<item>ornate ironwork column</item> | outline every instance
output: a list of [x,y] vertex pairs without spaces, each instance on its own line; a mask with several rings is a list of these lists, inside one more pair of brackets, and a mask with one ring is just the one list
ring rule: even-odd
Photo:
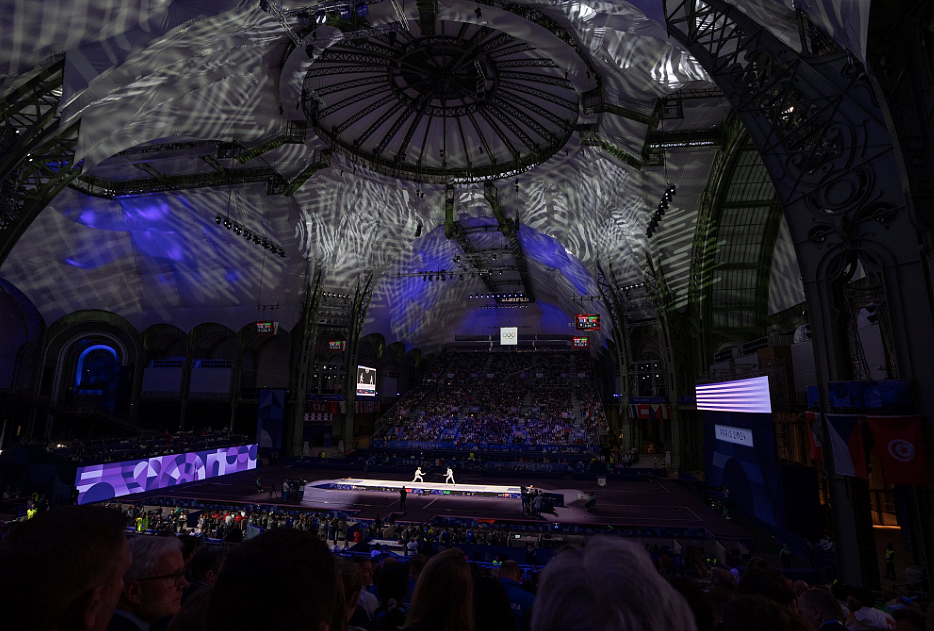
[[[823,408],[827,404],[827,382],[850,378],[851,363],[838,317],[845,309],[843,288],[860,263],[865,272],[881,276],[892,319],[899,374],[923,384],[934,383],[934,367],[928,359],[934,351],[934,323],[930,308],[922,308],[910,297],[929,285],[924,254],[916,245],[920,237],[907,209],[902,177],[892,139],[871,80],[864,69],[843,53],[818,56],[801,56],[723,0],[668,0],[666,13],[670,34],[700,61],[740,116],[774,182],[796,249],[808,301]],[[864,480],[831,474],[830,483],[842,581],[869,586],[879,585],[874,540],[869,519],[868,486]],[[919,407],[930,435],[934,395],[929,387],[918,389]],[[930,292],[926,290],[924,304],[929,304]]]
[[345,450],[353,450],[356,390],[356,370],[359,353],[359,344],[365,318],[372,296],[374,288],[374,275],[372,271],[367,271],[357,282],[352,302],[351,317],[345,354],[346,383],[345,387],[346,401],[346,412],[344,418],[342,437]]
[[311,282],[307,286],[301,321],[293,331],[290,367],[290,389],[291,398],[289,427],[285,434],[287,438],[286,451],[287,455],[302,455],[304,415],[309,373],[314,364],[314,353],[317,335],[318,321],[318,312],[321,301],[323,272],[320,265],[316,265]]
[[598,287],[611,319],[612,335],[615,346],[620,380],[621,407],[620,412],[620,427],[615,429],[622,431],[625,438],[632,447],[633,431],[629,414],[629,396],[630,388],[628,371],[629,365],[632,360],[628,338],[626,297],[621,294],[618,281],[611,265],[608,269],[610,273],[606,273],[598,261],[597,265],[598,277]]

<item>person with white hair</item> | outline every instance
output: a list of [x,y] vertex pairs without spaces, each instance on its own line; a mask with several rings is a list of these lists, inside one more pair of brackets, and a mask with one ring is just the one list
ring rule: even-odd
[[173,536],[139,536],[131,539],[129,545],[132,561],[124,576],[124,585],[113,616],[107,631],[147,631],[152,624],[161,619],[175,616],[179,612],[184,591],[190,585],[185,576],[185,565],[179,540]]
[[566,631],[570,629],[586,629],[590,631],[696,631],[694,616],[685,599],[655,569],[647,552],[639,546],[622,539],[595,537],[582,546],[565,548],[556,555],[542,573],[531,624],[531,631]]

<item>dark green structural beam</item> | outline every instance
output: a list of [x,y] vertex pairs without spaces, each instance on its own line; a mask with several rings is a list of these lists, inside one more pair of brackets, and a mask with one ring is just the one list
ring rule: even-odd
[[311,177],[319,170],[330,167],[330,152],[323,152],[316,155],[310,164],[303,169],[286,187],[282,194],[287,197],[291,196]]
[[240,154],[236,156],[236,160],[242,164],[258,157],[263,154],[282,146],[286,144],[304,144],[306,133],[306,125],[304,120],[294,120],[289,122],[286,133],[264,142],[257,146],[247,150],[243,150]]
[[73,187],[89,195],[111,199],[119,197],[138,196],[173,191],[259,182],[267,182],[267,194],[277,194],[282,192],[287,184],[280,174],[270,166],[257,168],[226,169],[222,172],[215,171],[154,178],[145,178],[130,180],[112,180],[91,176],[84,176],[71,183]]
[[596,147],[602,149],[620,162],[639,170],[643,169],[644,163],[640,158],[632,155],[614,144],[605,138],[598,132],[591,130],[586,130],[581,132],[581,142],[583,146]]
[[528,267],[528,263],[523,251],[519,234],[519,222],[518,213],[515,222],[506,218],[498,199],[498,192],[495,186],[490,182],[484,182],[484,197],[490,204],[500,230],[507,238],[524,290],[524,295],[528,302],[535,302],[534,288]]
[[81,173],[81,165],[74,161],[78,135],[78,123],[54,136],[17,165],[11,174],[5,179],[0,181],[0,266],[5,260],[19,239],[52,199]]
[[61,96],[64,60],[62,59],[44,69],[31,79],[4,97],[0,103],[0,180],[5,179],[27,153],[32,152],[59,129],[60,122],[58,107]]
[[438,8],[438,4],[437,0],[415,0],[419,18],[419,29],[422,37],[430,37],[436,35],[436,28]]

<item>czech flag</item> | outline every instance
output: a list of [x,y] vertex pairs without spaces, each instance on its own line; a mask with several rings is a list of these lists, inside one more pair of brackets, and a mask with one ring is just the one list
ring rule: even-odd
[[868,479],[864,445],[862,438],[860,425],[856,415],[836,415],[828,414],[824,417],[828,425],[835,472],[839,475]]

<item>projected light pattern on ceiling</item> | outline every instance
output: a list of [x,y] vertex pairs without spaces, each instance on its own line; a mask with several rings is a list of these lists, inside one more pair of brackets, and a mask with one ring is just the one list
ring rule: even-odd
[[[445,281],[426,282],[419,277],[394,278],[393,273],[406,273],[423,269],[450,269],[453,256],[461,252],[455,241],[445,238],[443,227],[438,227],[417,241],[382,278],[374,294],[364,332],[380,332],[388,339],[411,339],[418,345],[431,347],[452,341],[454,334],[492,335],[502,326],[533,326],[535,331],[558,333],[572,333],[567,324],[573,321],[573,299],[582,287],[586,293],[597,293],[596,285],[588,269],[552,238],[523,225],[519,233],[536,285],[537,302],[522,310],[476,310],[477,301],[468,299],[470,294],[482,293],[485,288],[480,279],[467,273],[462,281],[459,274],[449,275]],[[478,250],[489,249],[500,244],[501,236],[495,232],[472,233]],[[465,227],[475,227],[490,223],[488,218],[469,217],[461,220]]]
[[[439,287],[416,290],[411,279],[389,280],[393,270],[420,270],[411,257],[421,251],[426,262],[448,265],[456,247],[439,249],[415,237],[417,225],[423,225],[422,240],[444,223],[444,191],[440,185],[417,185],[354,167],[349,158],[334,156],[331,168],[319,171],[290,198],[266,195],[262,185],[235,186],[233,208],[239,219],[281,243],[291,256],[269,264],[255,258],[255,249],[217,229],[212,217],[227,212],[230,189],[203,189],[113,202],[66,190],[34,221],[0,271],[38,305],[47,323],[79,309],[103,308],[125,317],[138,328],[165,321],[186,330],[209,320],[237,329],[256,319],[255,303],[282,301],[282,327],[291,328],[299,317],[309,266],[324,265],[326,282],[334,291],[350,288],[365,270],[372,269],[401,314],[391,328],[413,343],[434,338],[439,321],[455,326],[464,309],[461,295]],[[59,50],[67,50],[62,125],[81,120],[80,153],[86,174],[123,178],[140,177],[138,168],[115,152],[149,142],[236,141],[249,148],[281,135],[287,121],[304,119],[300,98],[302,80],[316,62],[302,51],[288,56],[282,69],[268,60],[280,57],[287,38],[276,20],[250,3],[225,11],[216,3],[169,3],[149,11],[103,0],[117,22],[101,26],[97,16],[64,27],[56,12],[41,2],[15,12],[13,28],[0,31],[0,84],[9,91],[12,73],[22,73]],[[575,133],[550,159],[518,177],[496,182],[505,215],[521,218],[520,236],[537,291],[547,290],[536,309],[516,310],[556,321],[579,310],[572,297],[591,294],[596,263],[613,268],[621,284],[639,283],[649,254],[662,267],[679,306],[687,301],[697,204],[717,147],[668,152],[667,168],[627,166],[599,147],[586,146]],[[541,0],[529,3],[571,32],[600,71],[607,97],[639,111],[674,90],[713,87],[694,60],[667,37],[648,0],[620,3]],[[528,50],[503,60],[528,58],[533,50],[550,59],[564,43],[543,28],[484,3],[483,18],[492,33],[503,33]],[[800,303],[800,288],[788,231],[781,230],[770,290],[770,309]],[[621,151],[640,157],[649,127],[645,123],[606,113],[582,118]],[[293,179],[326,144],[309,131],[305,144],[282,145],[244,165],[274,167],[287,181]],[[678,184],[678,200],[648,248],[643,235],[648,214],[668,178]],[[658,131],[708,128],[722,123],[727,107],[716,101],[706,110],[688,109],[684,120],[662,120]],[[490,217],[490,209],[478,185],[458,184],[456,218]],[[439,7],[439,19],[479,32],[476,3],[454,0]],[[560,69],[542,68],[572,83],[578,95],[595,79],[578,57]],[[383,24],[394,19],[391,3],[371,6],[370,23]],[[179,159],[158,164],[169,175],[190,173],[192,160]],[[20,32],[42,32],[35,41],[14,40]],[[483,284],[464,281],[466,292],[483,292]],[[414,3],[407,6],[410,24],[418,22]],[[497,139],[490,147],[497,156],[507,145]],[[310,52],[313,58],[326,50],[319,44]],[[810,4],[827,8],[830,0]],[[184,12],[198,6],[196,17]],[[426,149],[436,162],[440,153]]]
[[[304,265],[300,257],[281,259],[214,224],[217,211],[227,212],[228,190],[206,190],[112,201],[89,197],[69,189],[58,196],[25,233],[2,268],[3,277],[28,293],[48,324],[71,312],[91,308],[104,308],[124,317],[140,330],[164,321],[188,330],[205,321],[228,323],[235,331],[254,319],[257,299],[275,296],[292,319],[297,316],[303,298],[299,279]],[[290,200],[265,197],[263,187],[239,188],[232,197],[231,218],[248,218],[289,248],[297,250],[291,236],[297,215],[290,216]]]

